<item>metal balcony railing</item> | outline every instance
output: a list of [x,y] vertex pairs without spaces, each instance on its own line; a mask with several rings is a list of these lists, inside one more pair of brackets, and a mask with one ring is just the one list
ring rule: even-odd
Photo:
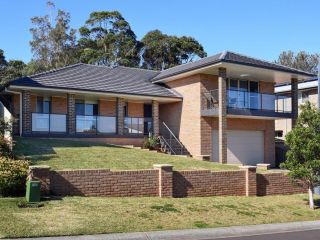
[[51,133],[49,132],[60,133],[65,133],[66,131],[66,114],[59,114],[49,113],[51,114],[43,113],[32,113],[32,131],[35,132],[46,132]]
[[116,117],[104,116],[99,116],[81,115],[77,115],[76,118],[76,133],[93,134],[104,133],[111,134],[111,133],[115,134],[116,132]]
[[[239,90],[227,90],[227,94],[226,99],[228,108],[237,109],[244,109],[255,110],[270,111],[284,113],[291,113],[291,101],[289,97],[272,94],[264,93],[251,92]],[[211,90],[207,92],[203,93],[204,105],[203,109],[211,109],[219,107],[219,100],[218,89],[214,89],[216,90]]]

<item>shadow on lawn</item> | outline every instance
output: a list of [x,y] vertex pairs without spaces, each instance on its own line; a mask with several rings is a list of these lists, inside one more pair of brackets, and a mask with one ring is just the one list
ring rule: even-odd
[[15,139],[15,145],[14,149],[15,155],[19,158],[24,158],[31,161],[33,164],[37,164],[38,161],[47,161],[55,157],[56,153],[55,148],[82,148],[95,147],[99,146],[109,148],[124,148],[124,147],[106,144],[107,143],[95,142],[90,142],[71,140],[55,139],[35,138],[31,138],[19,137]]

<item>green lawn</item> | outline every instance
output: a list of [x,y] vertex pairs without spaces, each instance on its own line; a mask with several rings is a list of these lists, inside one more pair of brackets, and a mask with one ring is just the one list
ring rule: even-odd
[[66,197],[61,200],[46,201],[44,207],[38,208],[17,208],[18,198],[0,198],[0,237],[23,237],[92,234],[121,232],[144,231],[172,229],[205,228],[238,225],[258,224],[310,220],[320,220],[320,209],[312,211],[308,207],[306,195],[293,195],[289,196],[249,197],[214,197],[169,199],[159,198],[126,198],[80,197]]
[[172,164],[175,169],[183,170],[192,169],[228,170],[233,169],[239,169],[236,166],[226,165],[196,160],[196,159],[173,156],[165,154],[151,152],[139,149],[131,149],[98,143],[49,139],[29,138],[17,138],[14,150],[17,156],[23,156],[27,159],[32,161],[32,164],[41,165],[48,165],[57,170],[66,169],[79,169],[106,168],[123,170],[130,169],[148,169],[153,168],[153,164]]

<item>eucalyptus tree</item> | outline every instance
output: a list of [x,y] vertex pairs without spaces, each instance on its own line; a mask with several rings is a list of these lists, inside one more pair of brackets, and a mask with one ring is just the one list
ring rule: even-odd
[[138,67],[140,63],[140,56],[141,44],[137,39],[129,24],[118,11],[101,11],[97,12],[92,12],[88,20],[86,21],[84,26],[79,29],[81,36],[79,41],[81,60],[83,62],[104,65],[111,66],[115,66],[119,65],[133,67]]
[[186,63],[191,62],[198,58],[206,57],[207,55],[202,45],[195,39],[191,37],[185,36],[180,37],[164,34],[159,30],[154,30],[147,33],[142,39],[143,47],[142,55],[143,59],[143,67],[148,69],[161,70],[169,68],[178,65]]
[[314,54],[308,53],[304,51],[301,51],[296,54],[292,51],[283,51],[279,56],[277,61],[275,62],[277,63],[294,68],[313,73],[317,73],[317,66],[318,62],[319,54]]
[[30,31],[32,35],[32,39],[30,42],[31,50],[33,54],[32,64],[36,62],[37,68],[30,68],[36,71],[42,71],[65,66],[79,61],[77,54],[76,29],[70,28],[70,14],[64,11],[59,9],[56,11],[54,3],[48,2],[47,4],[50,10],[50,15],[32,17],[31,21],[33,25]]

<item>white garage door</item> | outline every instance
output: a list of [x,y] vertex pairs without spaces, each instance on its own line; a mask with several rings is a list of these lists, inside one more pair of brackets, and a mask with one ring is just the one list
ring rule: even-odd
[[[227,153],[227,163],[238,164],[251,165],[255,165],[258,163],[264,163],[264,131],[249,131],[227,130],[227,144],[228,148]],[[212,160],[218,162],[219,160],[219,152],[218,143],[219,145],[218,136],[218,130],[214,130],[212,136],[213,140],[212,153]]]

